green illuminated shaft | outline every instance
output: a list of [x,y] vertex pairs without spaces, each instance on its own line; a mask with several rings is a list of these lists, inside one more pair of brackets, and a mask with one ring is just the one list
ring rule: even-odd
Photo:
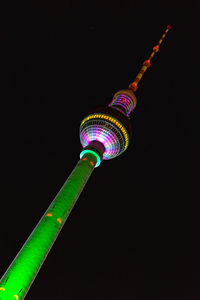
[[96,165],[97,159],[95,155],[91,153],[86,153],[78,163],[65,183],[58,194],[55,198],[22,248],[0,281],[0,300],[24,299],[32,283],[44,261],[54,242],[66,220],[69,214],[80,194]]

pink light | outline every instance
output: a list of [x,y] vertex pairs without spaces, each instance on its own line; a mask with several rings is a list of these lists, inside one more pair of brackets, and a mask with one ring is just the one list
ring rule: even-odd
[[121,112],[127,116],[129,116],[131,111],[132,111],[133,107],[133,103],[131,97],[127,96],[129,95],[122,94],[118,94],[120,95],[115,96],[112,101],[112,102],[108,105],[116,109],[120,110],[120,106],[122,108]]
[[115,127],[105,121],[101,124],[102,120],[101,121],[97,120],[93,120],[86,124],[88,125],[82,127],[80,133],[80,137],[81,143],[84,148],[90,144],[90,142],[95,141],[95,140],[100,142],[104,145],[105,149],[105,151],[103,155],[103,159],[105,160],[110,159],[116,156],[121,152],[121,148],[124,143],[124,140],[122,135],[119,130],[118,132],[117,132]]

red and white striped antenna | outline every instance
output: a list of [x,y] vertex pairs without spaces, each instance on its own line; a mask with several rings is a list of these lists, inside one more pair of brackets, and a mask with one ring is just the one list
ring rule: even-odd
[[143,65],[140,70],[133,82],[131,83],[130,84],[128,88],[132,90],[134,93],[138,88],[138,84],[139,82],[142,78],[145,72],[151,65],[151,61],[155,54],[155,53],[159,51],[159,47],[163,41],[165,37],[168,32],[172,27],[171,25],[168,25],[164,33],[156,46],[154,46],[153,51],[149,57],[148,59],[143,62]]

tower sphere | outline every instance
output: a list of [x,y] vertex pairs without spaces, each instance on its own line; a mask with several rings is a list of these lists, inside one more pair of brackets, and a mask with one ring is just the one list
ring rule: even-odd
[[126,150],[129,144],[132,134],[131,123],[124,107],[120,111],[120,105],[118,104],[116,108],[110,104],[108,107],[99,107],[94,110],[82,120],[80,127],[80,140],[83,148],[90,148],[90,145],[94,146],[94,142],[98,142],[103,145],[104,151],[100,150],[97,144],[98,151],[102,151],[102,160],[108,160],[116,157],[122,153]]

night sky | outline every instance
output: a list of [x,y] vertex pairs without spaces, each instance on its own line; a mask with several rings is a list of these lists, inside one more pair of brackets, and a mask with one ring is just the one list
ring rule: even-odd
[[200,48],[199,44],[200,18],[200,1],[159,1],[92,1],[42,1],[3,2],[0,9],[0,52],[1,93],[0,112],[1,127],[0,186],[1,191],[0,246],[0,273],[1,277],[77,163],[81,149],[79,138],[79,126],[82,119],[95,107],[106,105],[111,101],[114,93],[123,88],[127,88],[138,72],[142,63],[149,55],[169,24],[173,26],[140,83],[137,93],[138,105],[132,114],[133,138],[126,152],[118,158],[104,162],[94,171],[29,292],[25,300],[144,300],[200,300],[200,258],[199,235],[200,230],[199,205],[199,160],[200,146],[198,124],[200,110],[199,97],[199,86]]

